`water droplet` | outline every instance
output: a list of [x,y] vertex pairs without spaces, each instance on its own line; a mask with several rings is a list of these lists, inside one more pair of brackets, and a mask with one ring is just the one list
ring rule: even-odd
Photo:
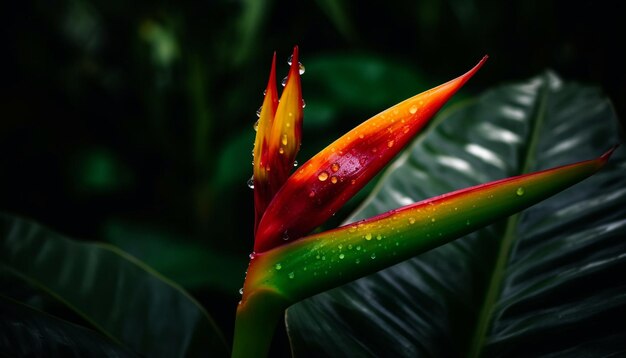
[[417,107],[418,106],[414,105],[410,107],[409,112],[411,114],[415,114],[417,111]]
[[374,253],[373,252],[370,256],[371,259],[375,259],[376,258],[376,254]]
[[254,178],[252,175],[248,181],[247,180],[247,185],[250,189],[254,189]]
[[466,221],[466,225],[469,226],[470,225],[470,221],[468,218]]
[[295,273],[294,272],[290,272],[288,275],[289,278],[292,279],[295,277]]
[[343,247],[343,245],[341,244],[340,245],[339,243],[338,248],[340,251]]
[[409,223],[412,224],[416,223],[415,222],[415,219],[412,217],[409,218]]
[[302,108],[304,109],[306,106],[306,104],[303,98],[302,101]]
[[253,128],[255,132],[258,131],[259,121],[260,120],[256,120],[254,124],[253,123]]
[[320,173],[319,173],[318,177],[319,181],[325,181],[327,180],[329,176],[327,172],[323,171]]
[[281,146],[281,148],[279,148],[279,154],[284,154],[284,150]]
[[240,288],[238,292],[239,292],[240,295],[243,295],[243,290],[244,292],[243,288]]
[[354,179],[353,180],[352,178],[351,183],[353,186],[356,182],[356,180]]
[[263,92],[263,96],[265,96],[267,94],[267,90],[266,88]]
[[345,256],[343,253],[339,255],[339,259],[344,259],[345,257]]
[[365,239],[369,241],[370,239],[371,241],[372,237],[371,233],[367,233],[364,237],[365,237]]
[[305,73],[305,66],[301,63],[299,63],[299,74],[301,75]]
[[382,238],[382,234],[381,236],[380,234],[376,236],[376,238],[378,241],[382,240],[383,236]]
[[284,145],[287,145],[288,141],[288,139],[287,134],[283,134],[281,139],[281,143]]
[[356,226],[352,226],[349,228],[349,232],[351,233],[353,233],[357,230]]
[[284,231],[282,235],[282,240],[287,241],[290,239],[287,231]]
[[321,258],[322,261],[325,261],[326,259],[325,255],[324,254]]
[[389,148],[393,147],[394,143],[394,140],[389,140],[391,141],[388,141],[387,145]]
[[360,259],[357,258],[355,261],[356,264],[359,264],[360,263]]
[[249,258],[252,260],[253,259],[256,257],[256,253],[254,252],[253,252],[249,254]]
[[281,263],[276,263],[275,265],[275,269],[277,270],[281,270],[282,268],[282,267]]
[[256,112],[257,117],[260,117],[262,112],[262,108],[264,107],[260,106]]
[[294,167],[297,167],[298,166],[298,162],[296,159],[293,164]]
[[312,198],[315,196],[315,192],[314,191],[310,191],[309,193],[309,197]]
[[286,86],[288,78],[288,76],[285,76],[281,82],[281,84],[284,88]]
[[525,193],[525,189],[522,187],[518,187],[520,188],[517,188],[516,192],[517,196],[523,196]]
[[331,170],[334,172],[336,172],[340,169],[340,165],[337,163],[333,163],[331,166]]
[[353,248],[352,244],[349,244],[348,247],[349,251],[350,250]]
[[288,65],[291,66],[293,61],[293,54],[289,56],[287,62]]
[[356,248],[357,251],[360,251],[361,250],[361,246],[359,245],[357,245]]
[[331,183],[336,184],[338,180],[336,176],[332,176],[331,179]]
[[437,220],[435,218],[431,218],[431,222],[435,222]]

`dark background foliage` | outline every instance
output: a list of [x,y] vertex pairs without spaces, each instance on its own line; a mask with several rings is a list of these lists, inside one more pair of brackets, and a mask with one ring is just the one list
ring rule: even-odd
[[[227,336],[231,334],[235,307],[252,241],[252,194],[245,184],[251,173],[252,126],[265,84],[273,50],[278,51],[279,76],[286,74],[286,60],[293,45],[299,44],[304,65],[303,92],[307,104],[301,162],[357,123],[400,100],[461,74],[487,52],[491,57],[486,66],[458,96],[471,96],[495,84],[528,78],[550,67],[565,79],[600,85],[614,102],[619,118],[626,118],[625,50],[620,34],[626,31],[624,3],[605,1],[554,1],[550,2],[475,0],[361,2],[324,0],[312,1],[213,0],[201,2],[103,1],[64,0],[16,2],[4,6],[3,94],[0,101],[0,210],[36,220],[71,237],[115,243],[190,290],[221,324]],[[338,223],[343,216],[339,214],[330,225]],[[353,209],[358,197],[343,213]]]

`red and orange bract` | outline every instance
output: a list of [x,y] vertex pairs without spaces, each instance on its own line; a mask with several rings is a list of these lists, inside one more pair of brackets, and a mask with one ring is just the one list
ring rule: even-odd
[[270,201],[283,185],[291,173],[294,161],[300,147],[303,112],[301,85],[299,69],[299,61],[298,46],[293,50],[292,61],[285,88],[279,102],[276,87],[276,54],[274,54],[268,83],[257,126],[257,134],[255,139],[253,168],[255,211],[255,230]]

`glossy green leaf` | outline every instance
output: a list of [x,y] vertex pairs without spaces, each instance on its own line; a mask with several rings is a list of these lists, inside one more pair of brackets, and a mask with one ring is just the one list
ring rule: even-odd
[[115,343],[98,333],[77,325],[59,319],[7,298],[0,296],[0,344],[0,351],[8,356],[23,357],[135,357],[138,356],[130,350]]
[[32,222],[2,214],[0,218],[0,268],[60,301],[87,321],[96,329],[114,341],[147,356],[163,357],[204,355],[211,351],[215,355],[226,355],[228,350],[221,334],[211,319],[197,302],[181,289],[165,279],[136,259],[114,247],[106,245],[73,241]]
[[188,238],[183,235],[173,233],[143,224],[112,221],[106,227],[103,235],[106,240],[142,261],[161,274],[188,289],[208,288],[231,295],[235,295],[241,286],[241,273],[245,270],[247,263],[244,257],[233,255],[226,252],[220,252],[197,241]]
[[[623,273],[626,263],[626,160],[623,148],[618,150],[605,168],[595,175],[560,194],[521,213],[401,264],[294,305],[287,312],[288,332],[295,356],[504,356],[599,355],[626,351],[626,277]],[[610,103],[597,89],[563,82],[553,74],[548,73],[524,83],[497,88],[472,101],[449,109],[392,165],[370,197],[349,221],[355,221],[429,197],[480,183],[596,157],[618,140],[617,122]]]

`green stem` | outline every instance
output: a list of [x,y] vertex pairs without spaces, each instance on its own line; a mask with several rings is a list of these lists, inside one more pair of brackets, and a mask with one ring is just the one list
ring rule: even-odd
[[257,357],[266,357],[268,353],[274,332],[277,324],[288,304],[284,298],[275,292],[268,290],[260,289],[253,292],[242,300],[237,309],[232,356],[234,358]]

